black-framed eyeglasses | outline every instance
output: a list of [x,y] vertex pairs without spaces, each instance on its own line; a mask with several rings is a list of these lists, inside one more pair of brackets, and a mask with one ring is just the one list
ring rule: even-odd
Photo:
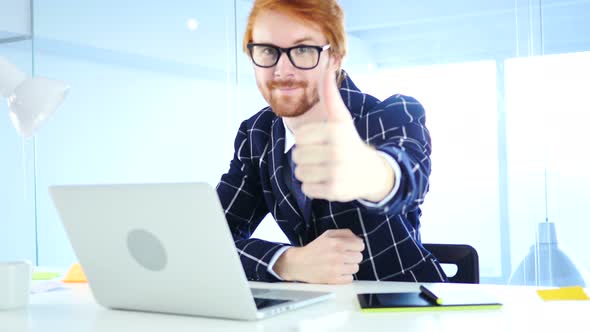
[[255,65],[264,68],[269,68],[275,66],[278,62],[282,54],[286,53],[293,66],[299,69],[308,70],[315,68],[319,62],[321,52],[330,49],[330,43],[323,46],[305,45],[298,45],[287,48],[283,48],[270,44],[247,43],[247,46],[252,60]]

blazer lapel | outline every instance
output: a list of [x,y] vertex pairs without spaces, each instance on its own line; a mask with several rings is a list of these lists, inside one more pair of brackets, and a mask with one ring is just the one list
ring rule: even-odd
[[281,118],[277,117],[272,123],[271,132],[271,149],[267,152],[269,163],[268,171],[272,189],[276,198],[276,203],[278,206],[277,216],[274,218],[286,220],[303,220],[302,215],[297,206],[296,200],[284,180],[285,176],[284,172],[289,170],[287,166],[288,161],[284,152],[285,146],[285,129]]

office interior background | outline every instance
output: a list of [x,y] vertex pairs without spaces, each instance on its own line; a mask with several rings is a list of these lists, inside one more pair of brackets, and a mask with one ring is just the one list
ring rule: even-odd
[[[482,283],[507,284],[522,260],[548,259],[540,254],[539,224],[549,222],[555,226],[559,248],[574,262],[588,285],[590,281],[590,256],[587,243],[590,232],[590,219],[586,214],[590,196],[590,159],[588,155],[590,108],[590,0],[403,1],[393,0],[340,0],[345,11],[349,54],[343,66],[361,89],[380,98],[399,93],[413,96],[424,104],[433,142],[431,188],[423,207],[422,240],[431,243],[467,243],[478,249]],[[28,259],[40,266],[66,268],[77,260],[48,194],[48,185],[73,184],[203,181],[216,185],[222,173],[227,171],[233,152],[233,141],[240,122],[266,106],[255,85],[252,66],[240,47],[251,0],[188,1],[130,1],[0,0],[0,55],[30,74],[66,81],[72,88],[64,103],[33,139],[25,140],[11,126],[5,99],[0,106],[0,260]],[[287,240],[269,215],[255,233],[256,237],[283,242]],[[539,283],[539,275],[524,283]],[[195,242],[205,233],[194,234]]]

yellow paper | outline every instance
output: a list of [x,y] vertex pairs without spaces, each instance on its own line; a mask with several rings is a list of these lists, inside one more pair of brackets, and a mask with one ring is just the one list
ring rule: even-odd
[[71,266],[66,275],[62,281],[66,283],[86,283],[87,281],[86,277],[84,273],[80,264],[76,263]]
[[39,272],[35,271],[32,276],[32,280],[50,280],[60,276],[60,273],[56,272]]
[[579,286],[575,286],[571,287],[565,287],[554,289],[537,290],[537,292],[541,298],[545,301],[552,301],[583,300],[590,300],[590,298],[585,292],[583,288]]

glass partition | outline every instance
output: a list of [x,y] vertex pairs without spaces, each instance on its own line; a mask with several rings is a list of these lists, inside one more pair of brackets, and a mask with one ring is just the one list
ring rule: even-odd
[[58,184],[168,182],[203,181],[215,185],[229,164],[233,151],[234,128],[229,125],[231,100],[228,96],[235,81],[234,16],[233,1],[200,2],[181,0],[164,2],[121,1],[88,1],[82,6],[73,6],[67,1],[35,1],[36,74],[60,79],[70,84],[71,91],[64,104],[38,136],[37,157],[37,187],[38,199],[40,264],[52,266],[67,266],[76,260],[47,191],[48,186]]
[[[588,102],[583,91],[587,84],[590,43],[587,32],[590,26],[584,18],[590,14],[590,3],[586,1],[453,1],[449,3],[430,2],[413,4],[396,1],[377,1],[359,2],[342,0],[347,16],[347,29],[355,55],[361,53],[366,56],[351,62],[349,71],[362,89],[382,99],[396,93],[412,95],[424,104],[433,142],[431,187],[423,207],[422,232],[424,242],[465,243],[475,246],[480,256],[481,282],[547,285],[562,285],[560,278],[579,285],[590,270],[589,257],[583,250],[583,236],[590,230],[583,220],[583,201],[589,196],[584,189],[586,159],[583,152],[589,137],[583,127]],[[563,268],[574,264],[582,278],[568,279],[567,275],[576,276],[577,272]],[[564,249],[564,264],[555,256],[563,256],[556,248]]]
[[[37,258],[36,251],[35,203],[36,199],[34,164],[34,152],[35,144],[34,139],[25,140],[19,135],[11,123],[6,99],[0,95],[0,261],[8,261],[25,259],[35,263]],[[12,2],[0,1],[0,56],[15,66],[20,70],[30,75],[33,71],[32,56],[32,44],[30,32],[31,19],[30,14],[30,8],[28,2]]]

